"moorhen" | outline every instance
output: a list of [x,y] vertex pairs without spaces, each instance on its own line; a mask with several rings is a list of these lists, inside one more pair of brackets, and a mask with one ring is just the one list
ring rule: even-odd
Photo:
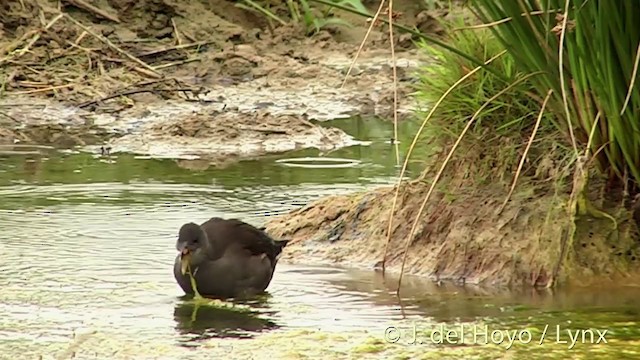
[[[192,222],[182,225],[179,231],[176,247],[179,252],[174,264],[174,275],[177,282],[184,292],[189,295],[199,294],[205,297],[228,298],[248,297],[263,293],[270,283],[279,257],[288,240],[274,240],[262,230],[237,219],[225,219],[214,217],[199,225]],[[195,280],[196,291],[192,288],[189,271]]]

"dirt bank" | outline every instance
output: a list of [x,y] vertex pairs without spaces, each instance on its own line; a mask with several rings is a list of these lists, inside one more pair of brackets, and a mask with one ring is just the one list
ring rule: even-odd
[[[568,198],[566,194],[555,195],[547,189],[524,186],[520,193],[516,193],[500,215],[495,214],[509,190],[505,187],[493,185],[479,188],[458,188],[450,193],[435,192],[424,211],[408,250],[405,273],[430,276],[435,280],[449,280],[476,284],[542,286],[548,285],[560,258],[561,244],[569,225],[565,204]],[[293,240],[282,257],[285,261],[305,263],[326,262],[359,267],[379,268],[383,256],[394,189],[386,187],[369,193],[329,197],[315,202],[267,224],[267,229],[275,236]],[[591,285],[602,281],[639,284],[640,267],[640,243],[638,235],[638,223],[629,213],[621,212],[618,216],[618,230],[613,230],[611,220],[586,217],[577,220],[577,230],[569,256],[569,261],[561,268],[556,280],[560,283]],[[402,186],[394,219],[386,266],[387,271],[399,273],[406,241],[410,234],[415,217],[428,189],[422,182]]]
[[[200,158],[208,155],[251,156],[303,147],[335,148],[350,145],[351,139],[338,129],[323,130],[307,121],[350,117],[355,114],[391,117],[393,101],[387,31],[383,26],[375,29],[348,82],[341,88],[342,81],[368,24],[364,18],[345,15],[352,27],[330,27],[309,37],[301,25],[293,23],[273,28],[267,25],[264,17],[234,6],[234,2],[222,0],[191,2],[164,0],[132,1],[128,0],[96,1],[90,9],[86,2],[64,1],[59,11],[57,1],[37,0],[3,2],[0,18],[0,63],[4,95],[0,102],[0,142],[50,142],[56,145],[103,145],[109,138],[128,137],[107,143],[112,149],[165,157],[193,153],[195,147]],[[412,48],[410,35],[397,37],[401,118],[409,113],[413,105],[409,96],[412,70],[423,60]],[[411,1],[400,1],[396,6],[402,14],[399,21],[437,35],[443,33],[434,16],[445,16],[443,12],[424,12]],[[75,139],[61,142],[46,136],[32,136],[33,126],[50,133],[60,132]],[[20,104],[38,103],[49,110],[58,109],[60,113],[41,119],[38,111]],[[168,133],[164,130],[178,126],[204,129],[196,132]],[[286,7],[275,1],[274,11],[282,17]],[[105,137],[82,136],[88,129]],[[254,144],[267,139],[269,143],[262,147]],[[175,144],[181,144],[185,147],[176,153]],[[76,127],[76,118],[82,118],[81,127]]]
[[[111,141],[112,151],[143,154],[158,157],[167,157],[177,159],[199,159],[204,158],[216,164],[224,163],[231,159],[236,159],[313,147],[324,151],[358,143],[340,129],[319,127],[299,117],[291,116],[274,116],[264,111],[259,111],[252,115],[223,113],[201,114],[190,115],[168,123],[153,124],[140,130],[135,134],[119,137]],[[224,141],[212,141],[212,139],[221,139]]]

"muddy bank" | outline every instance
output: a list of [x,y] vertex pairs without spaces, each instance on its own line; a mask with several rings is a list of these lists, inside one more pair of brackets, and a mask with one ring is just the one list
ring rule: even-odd
[[[90,152],[103,144],[115,150],[161,157],[208,156],[217,160],[221,156],[252,156],[306,147],[328,149],[351,145],[354,141],[337,129],[323,129],[308,122],[350,117],[357,114],[391,118],[393,105],[392,75],[386,28],[376,28],[344,87],[340,86],[368,25],[365,18],[344,15],[353,27],[331,27],[309,36],[301,25],[293,23],[271,29],[261,15],[235,7],[233,2],[220,0],[206,2],[146,1],[113,1],[96,4],[100,12],[65,2],[59,12],[55,1],[27,0],[6,2],[1,18],[0,65],[3,70],[4,97],[0,101],[0,138],[3,143],[27,142],[71,146],[97,145],[84,148]],[[413,69],[425,61],[412,47],[411,37],[400,36],[396,39],[401,119],[409,115],[414,105],[410,96]],[[433,15],[426,13],[410,1],[397,3],[403,22],[440,35],[442,31]],[[179,135],[164,131],[172,127],[190,127],[199,131],[186,131]],[[33,136],[32,132],[61,133],[49,136]],[[16,104],[41,104],[40,110]]]
[[0,118],[0,145],[4,148],[10,147],[14,145],[19,146],[30,144],[33,145],[46,145],[58,148],[69,148],[101,143],[107,141],[115,135],[109,132],[107,129],[87,123],[80,123],[72,124],[56,122],[41,122],[39,118],[36,123],[29,124],[24,122],[22,117],[20,122],[14,121],[10,123],[3,123]]
[[359,143],[350,136],[337,128],[324,128],[314,125],[300,117],[288,116],[270,116],[265,112],[256,112],[255,114],[240,116],[236,114],[196,114],[170,122],[150,125],[135,134],[120,136],[109,143],[113,151],[179,159],[205,159],[214,162],[222,162],[230,158],[247,158],[272,153],[277,153],[305,148],[315,148],[325,151]]
[[[567,199],[565,195],[555,196],[551,193],[530,187],[524,192],[516,193],[500,215],[496,214],[508,190],[498,186],[487,186],[480,189],[467,190],[460,188],[453,194],[434,193],[424,212],[409,246],[405,273],[428,276],[434,279],[477,284],[524,286],[547,286],[552,279],[560,258],[561,241],[565,237],[569,224],[565,206]],[[294,263],[333,263],[358,267],[379,268],[383,256],[394,189],[386,186],[370,193],[328,197],[270,222],[266,228],[275,236],[293,240],[282,258]],[[585,217],[577,220],[577,231],[569,253],[569,260],[560,268],[555,281],[564,284],[588,285],[604,281],[625,284],[638,284],[640,269],[640,245],[637,222],[628,213],[626,217],[619,217],[617,230],[612,229],[611,220]],[[392,235],[385,268],[394,274],[400,271],[405,244],[419,208],[428,190],[428,186],[418,183],[403,185],[393,219]]]

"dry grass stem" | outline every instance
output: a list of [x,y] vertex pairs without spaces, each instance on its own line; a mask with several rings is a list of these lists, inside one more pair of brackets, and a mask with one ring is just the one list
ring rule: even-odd
[[182,37],[181,37],[174,19],[172,16],[171,21],[172,27],[173,29],[176,42],[176,45],[180,46],[183,42],[182,41]]
[[95,6],[88,3],[83,0],[66,0],[71,4],[77,7],[85,10],[92,13],[109,20],[118,23],[122,23],[116,15],[109,14],[109,13]]
[[505,207],[512,195],[515,189],[517,182],[520,175],[528,153],[536,135],[544,113],[547,103],[551,96],[554,90],[549,90],[544,100],[533,130],[523,154],[520,161],[513,181],[509,192],[507,196],[498,211],[498,215],[503,211]]
[[[509,22],[514,18],[510,17],[506,18],[489,23],[455,28],[451,30],[453,31],[472,30],[488,28]],[[521,16],[531,15],[535,16],[538,15],[542,15],[550,13],[555,13],[561,10],[550,10],[548,11],[535,11],[526,13],[522,13]]]
[[576,157],[579,156],[575,137],[572,124],[571,125],[569,107],[567,97],[567,93],[564,72],[564,58],[563,53],[565,35],[567,26],[569,6],[570,0],[565,0],[565,6],[559,45],[558,44],[559,68],[559,72],[560,80],[563,102],[567,124],[569,132],[571,139],[572,146]]
[[69,15],[63,13],[64,16],[77,26],[95,38],[104,43],[112,49],[126,57],[132,61],[140,65],[150,73],[144,72],[146,74],[153,74],[152,76],[162,77],[162,75],[153,70],[155,69],[138,58],[125,51],[113,43],[108,39],[98,34],[87,27]]
[[175,50],[187,49],[187,48],[203,46],[212,43],[211,41],[201,41],[199,42],[195,42],[187,44],[182,44],[173,46],[165,47],[144,52],[139,54],[140,57],[145,57],[159,54]]
[[71,83],[69,84],[60,85],[56,86],[52,86],[44,88],[37,88],[39,89],[25,91],[9,92],[6,94],[15,95],[23,95],[37,93],[44,92],[53,91],[78,85],[78,83]]
[[[385,273],[386,257],[391,239],[393,220],[401,183],[405,173],[411,155],[417,143],[420,136],[426,125],[440,105],[449,94],[462,83],[477,72],[483,68],[480,65],[469,72],[453,84],[438,100],[431,109],[423,121],[414,138],[408,150],[399,176],[389,216],[389,223],[387,233],[387,237],[384,249],[382,263],[382,272]],[[489,64],[494,60],[506,53],[508,51],[504,50],[503,51],[486,61],[483,65],[485,66]]]
[[630,82],[624,104],[620,112],[621,117],[622,115],[626,109],[630,100],[632,92],[634,88],[636,77],[637,77],[638,69],[640,61],[640,43],[639,43],[635,59],[634,66]]
[[343,88],[361,52],[365,45],[367,40],[381,13],[385,3],[385,0],[380,0],[380,3],[376,13],[370,25],[367,30],[363,39],[349,67],[342,84],[340,88]]
[[163,69],[170,67],[177,66],[201,60],[200,58],[191,58],[183,60],[168,63],[160,65],[154,66],[154,69],[158,70]]
[[[408,252],[409,245],[410,245],[414,236],[422,214],[431,195],[450,160],[453,154],[472,125],[486,107],[496,99],[517,85],[525,81],[529,78],[540,74],[540,72],[529,74],[515,81],[494,95],[489,99],[476,111],[468,122],[444,160],[429,189],[419,209],[412,226],[410,233],[405,242],[400,274],[399,276],[397,293],[399,294],[400,289]],[[491,59],[492,60],[505,53],[502,52]]]
[[398,142],[398,102],[397,79],[397,64],[395,52],[394,34],[393,19],[393,0],[389,0],[388,11],[389,30],[389,34],[391,53],[392,62],[393,84],[393,114],[394,136],[394,143],[396,158],[396,165],[399,165],[400,161],[399,147]]

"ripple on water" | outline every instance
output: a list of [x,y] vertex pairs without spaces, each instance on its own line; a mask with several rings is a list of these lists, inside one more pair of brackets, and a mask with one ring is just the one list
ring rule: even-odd
[[[320,196],[360,189],[358,185],[343,184],[329,189],[324,186],[309,184],[298,186],[246,186],[229,189],[215,185],[199,185],[144,183],[100,183],[96,184],[56,184],[36,186],[23,183],[0,188],[0,197],[17,201],[48,199],[45,203],[32,202],[18,210],[0,209],[0,226],[3,230],[0,257],[0,312],[5,314],[0,321],[0,331],[0,350],[10,341],[17,343],[33,341],[55,343],[68,341],[77,327],[91,327],[106,332],[117,331],[115,336],[123,339],[144,332],[145,337],[175,341],[202,337],[198,330],[177,314],[183,303],[179,298],[182,294],[171,275],[175,252],[176,231],[185,221],[203,221],[212,216],[239,217],[259,225],[269,216],[288,211]],[[345,290],[339,281],[352,277],[345,270],[288,266],[280,263],[267,302],[252,305],[259,317],[285,328],[309,327],[335,330],[379,325],[381,319],[396,318],[398,313],[392,305],[376,305],[371,293]],[[230,326],[242,333],[243,323],[232,322]],[[221,336],[215,331],[231,331],[217,328],[209,336]],[[258,329],[263,327],[253,324],[248,327]],[[245,330],[245,337],[253,331]]]
[[[214,184],[198,185],[131,181],[127,183],[57,184],[34,185],[23,182],[0,188],[0,315],[0,354],[12,354],[12,358],[32,359],[62,351],[79,340],[78,332],[87,330],[90,334],[83,347],[85,355],[97,352],[96,358],[139,358],[143,356],[188,359],[202,355],[213,357],[233,352],[232,358],[278,358],[294,345],[304,347],[300,358],[314,353],[323,358],[336,343],[347,348],[381,333],[389,323],[398,324],[401,319],[434,321],[425,315],[429,311],[446,319],[465,317],[473,319],[486,313],[484,299],[462,296],[451,302],[452,296],[432,291],[426,305],[401,303],[394,295],[395,282],[390,286],[375,272],[334,268],[280,264],[266,298],[252,301],[250,314],[208,307],[195,309],[193,304],[180,298],[182,293],[173,279],[172,266],[176,252],[174,245],[177,229],[186,221],[203,221],[212,216],[239,217],[260,226],[269,216],[291,210],[321,196],[363,190],[360,184],[269,186],[259,184],[233,187]],[[393,178],[367,179],[367,184],[377,185],[393,183]],[[329,359],[350,357],[343,349],[329,355]],[[326,332],[348,334],[348,340],[328,336]],[[232,339],[252,338],[256,341],[239,343]],[[406,281],[405,290],[410,290],[412,281]],[[504,311],[493,306],[494,313]],[[255,336],[268,330],[271,334]]]

